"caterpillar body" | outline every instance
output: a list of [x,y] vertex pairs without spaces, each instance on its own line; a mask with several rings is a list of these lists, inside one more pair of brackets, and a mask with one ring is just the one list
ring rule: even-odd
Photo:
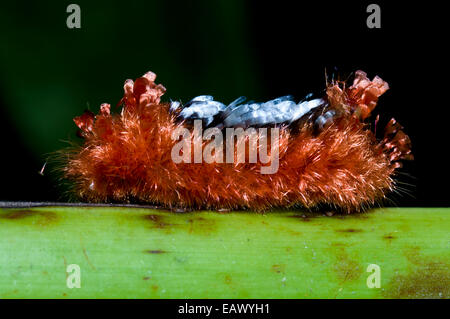
[[[247,209],[264,210],[273,207],[290,207],[296,205],[310,208],[325,204],[350,212],[358,211],[384,199],[395,187],[395,170],[401,166],[401,160],[412,160],[411,141],[394,118],[386,125],[383,138],[377,139],[366,120],[376,106],[379,97],[390,87],[379,77],[369,80],[365,72],[357,71],[352,85],[348,86],[343,82],[328,83],[323,98],[309,98],[297,103],[289,95],[263,103],[247,102],[240,98],[227,105],[214,100],[211,96],[200,96],[183,105],[179,102],[160,102],[166,90],[161,84],[155,84],[156,75],[150,71],[135,81],[129,80],[125,82],[120,114],[111,114],[110,104],[102,104],[98,115],[88,111],[74,120],[84,141],[82,145],[67,151],[63,175],[73,183],[73,190],[77,196],[90,202],[128,202],[151,203],[173,208],[206,209]],[[231,129],[246,133],[231,135],[232,142],[218,139],[221,133],[225,137]],[[264,147],[266,159],[252,155],[252,147],[259,151]],[[214,160],[202,160],[207,149]],[[263,173],[266,167],[276,167],[271,173]],[[268,130],[276,130],[277,135],[262,134]],[[194,132],[199,126],[201,132],[196,138]],[[221,145],[233,147],[229,149],[218,149]]]

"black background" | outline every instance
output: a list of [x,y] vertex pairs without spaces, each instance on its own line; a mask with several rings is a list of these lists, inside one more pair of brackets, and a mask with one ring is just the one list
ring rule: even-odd
[[[393,195],[394,205],[405,206],[449,206],[447,142],[448,134],[447,61],[445,11],[438,4],[420,5],[410,2],[389,2],[375,1],[381,6],[381,29],[368,29],[366,25],[366,7],[371,2],[326,2],[244,1],[242,13],[235,15],[232,9],[222,10],[226,1],[204,1],[160,2],[156,10],[150,2],[78,2],[82,9],[82,30],[69,30],[83,34],[77,38],[67,30],[65,9],[69,2],[62,1],[43,10],[39,4],[10,4],[1,11],[14,23],[1,25],[2,66],[16,65],[15,78],[27,79],[30,75],[21,65],[42,65],[42,81],[46,81],[44,72],[51,74],[62,67],[67,67],[69,74],[59,80],[70,90],[92,94],[95,107],[104,100],[113,104],[120,98],[122,82],[128,77],[137,77],[151,69],[158,73],[158,78],[168,89],[167,98],[186,100],[200,94],[214,94],[219,100],[230,101],[241,94],[259,102],[289,93],[298,99],[310,92],[320,92],[325,86],[325,72],[345,77],[355,70],[362,69],[371,77],[378,75],[388,82],[391,88],[382,98],[374,114],[380,114],[383,124],[393,116],[403,125],[413,144],[414,162],[406,164],[398,178],[408,195]],[[18,124],[22,119],[14,114],[15,102],[8,80],[10,75],[0,69],[0,114],[2,133],[2,149],[0,159],[1,185],[0,200],[64,200],[56,176],[49,173],[42,177],[37,173],[45,161],[45,153],[59,149],[55,145],[39,148],[41,141],[31,134],[20,133],[25,129]],[[99,31],[89,45],[81,49],[91,60],[73,58],[54,63],[46,42],[31,41],[37,33],[65,34],[81,46],[90,35],[108,16],[108,6],[119,7],[120,16],[114,16],[121,27],[104,34]],[[145,50],[156,51],[158,46],[170,50],[179,68],[173,67],[163,83],[165,65]],[[74,133],[72,115],[62,118],[53,116],[56,109],[46,109],[49,129],[55,123],[67,123],[66,134],[55,133],[55,141]],[[153,27],[147,12],[157,15],[164,42],[154,47],[151,40]],[[33,58],[34,52],[48,56],[48,61],[40,59],[20,61],[12,46],[14,41]],[[67,46],[65,38],[56,36],[48,39],[56,48]],[[22,94],[27,94],[28,87],[35,84],[23,80],[14,86]],[[85,101],[79,101],[73,115],[81,114],[85,107]],[[245,50],[250,67],[240,68],[246,65],[238,53]],[[105,72],[116,77],[110,81],[98,78]],[[74,70],[82,72],[76,86],[71,87],[78,75]],[[24,23],[31,18],[38,27]],[[222,30],[216,25],[219,15],[221,19]],[[147,65],[142,62],[145,57],[153,60]],[[29,32],[30,38],[16,38]],[[47,24],[48,28],[39,28],[39,23]],[[64,108],[67,101],[61,100],[60,107]],[[211,72],[212,64],[218,72]]]

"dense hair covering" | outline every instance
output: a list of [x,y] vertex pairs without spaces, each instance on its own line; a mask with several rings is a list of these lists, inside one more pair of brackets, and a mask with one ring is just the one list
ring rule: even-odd
[[[169,207],[223,209],[248,209],[263,210],[273,207],[288,207],[300,205],[308,209],[325,203],[352,213],[384,199],[395,187],[395,169],[401,165],[399,160],[412,159],[409,138],[394,119],[389,122],[381,139],[377,139],[364,121],[374,109],[380,96],[388,89],[388,84],[379,77],[369,80],[364,72],[357,70],[352,86],[339,82],[328,83],[324,98],[296,102],[290,97],[283,97],[263,103],[245,102],[242,98],[226,105],[208,96],[199,96],[183,106],[178,102],[164,103],[159,100],[166,90],[162,85],[155,84],[156,75],[150,71],[135,81],[129,80],[125,82],[120,114],[111,114],[109,104],[102,104],[98,115],[88,112],[74,119],[84,141],[81,146],[66,152],[66,161],[63,171],[65,177],[73,182],[73,191],[79,198],[92,202],[107,202],[112,201],[150,203]],[[223,131],[228,127],[263,127],[279,129],[279,168],[272,174],[261,174],[261,168],[271,163],[228,162],[175,163],[171,156],[173,147],[180,141],[171,137],[176,129],[185,129],[192,131],[194,119],[202,119],[203,129],[211,126]],[[237,139],[234,151],[236,156],[240,146],[248,146],[251,137],[261,140],[260,132],[256,130]],[[213,141],[201,140],[203,149]]]

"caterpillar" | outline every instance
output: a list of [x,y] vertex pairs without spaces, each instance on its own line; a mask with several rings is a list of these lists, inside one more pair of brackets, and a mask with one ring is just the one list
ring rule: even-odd
[[81,199],[91,202],[132,202],[156,204],[171,208],[196,209],[250,209],[261,211],[276,207],[300,206],[310,208],[328,205],[349,213],[359,211],[381,201],[396,188],[395,173],[404,160],[412,160],[411,143],[402,126],[392,119],[386,125],[383,137],[377,138],[366,120],[374,109],[380,97],[390,86],[377,75],[371,81],[363,71],[357,71],[350,86],[344,81],[327,82],[323,97],[314,98],[310,95],[297,104],[290,95],[262,103],[248,102],[242,97],[226,105],[207,95],[199,96],[184,105],[178,101],[161,102],[161,97],[167,91],[163,85],[155,83],[156,75],[150,71],[134,81],[125,81],[123,98],[119,101],[120,114],[112,114],[110,104],[102,104],[97,115],[89,111],[73,119],[79,129],[78,133],[84,140],[82,144],[64,152],[65,162],[62,171],[65,178],[72,182],[74,193]]

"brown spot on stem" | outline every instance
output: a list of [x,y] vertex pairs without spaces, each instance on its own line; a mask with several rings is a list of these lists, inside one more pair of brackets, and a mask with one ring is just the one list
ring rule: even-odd
[[82,248],[83,254],[88,263],[93,270],[95,270],[96,269],[94,265],[90,262],[86,249],[83,246]]
[[160,254],[167,253],[167,251],[161,250],[146,250],[143,252],[151,254]]
[[153,221],[153,222],[157,222],[161,221],[162,217],[158,215],[152,214],[147,214],[149,215],[145,215],[142,217],[146,220]]
[[343,249],[340,254],[337,256],[337,260],[333,268],[333,269],[342,285],[346,282],[353,281],[357,279],[361,276],[362,272],[362,267],[345,252]]
[[201,235],[209,235],[217,229],[217,225],[216,225],[214,220],[205,218],[198,216],[200,217],[195,217],[188,219],[188,232],[192,234]]
[[154,214],[148,214],[143,216],[143,219],[152,223],[152,228],[164,229],[165,228],[168,226],[173,226],[173,224],[166,223],[164,220],[163,216]]
[[163,229],[167,232],[171,232],[174,228],[186,230],[188,233],[198,235],[209,235],[217,229],[217,226],[214,220],[209,218],[203,217],[196,214],[187,213],[182,215],[174,216],[176,215],[172,213],[167,215],[148,214],[141,217],[146,221],[151,222],[151,228],[155,229]]
[[14,210],[0,215],[0,218],[5,219],[13,220],[22,219],[33,215],[34,213],[34,211],[30,210]]
[[450,268],[448,264],[441,262],[431,261],[433,262],[427,262],[415,268],[408,273],[404,274],[397,274],[392,278],[388,284],[388,288],[383,293],[386,297],[400,299],[446,299],[450,298]]
[[351,228],[347,229],[340,229],[335,231],[337,232],[352,233],[356,233],[363,232],[363,230],[361,229],[356,229]]
[[0,219],[9,220],[13,221],[16,220],[24,220],[30,218],[37,218],[37,222],[34,224],[41,226],[46,226],[58,220],[58,216],[56,213],[49,211],[45,211],[29,209],[22,209],[18,210],[14,209],[10,209],[5,213],[0,213]]
[[271,267],[271,271],[277,273],[284,273],[285,271],[285,265],[283,264],[276,264]]

